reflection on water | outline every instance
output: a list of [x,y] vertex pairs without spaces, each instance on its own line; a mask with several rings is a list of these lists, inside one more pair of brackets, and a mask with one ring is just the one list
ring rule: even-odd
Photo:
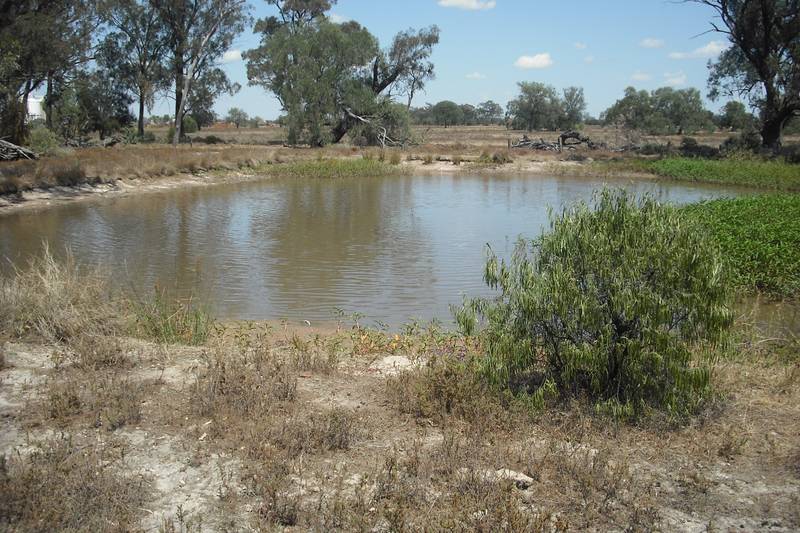
[[156,284],[208,300],[220,318],[330,321],[335,308],[364,313],[371,319],[397,325],[411,318],[449,318],[449,304],[460,302],[463,294],[485,293],[481,277],[487,242],[499,254],[508,254],[519,235],[536,236],[547,223],[547,206],[558,208],[577,199],[589,199],[594,190],[606,183],[625,187],[637,193],[649,192],[661,200],[682,203],[737,194],[736,190],[675,182],[611,181],[598,178],[441,176],[322,180],[275,179],[269,181],[172,191],[65,205],[37,212],[22,212],[0,218],[0,255],[20,266],[47,241],[57,253],[69,247],[80,262],[110,267],[117,283],[139,292],[148,291]]

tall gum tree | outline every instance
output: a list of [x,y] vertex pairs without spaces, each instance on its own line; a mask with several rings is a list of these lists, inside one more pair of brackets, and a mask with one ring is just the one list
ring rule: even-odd
[[150,0],[151,5],[158,11],[169,32],[168,41],[175,86],[175,115],[173,145],[177,145],[180,140],[182,132],[182,122],[186,112],[188,100],[194,84],[204,76],[208,71],[216,68],[216,63],[250,21],[250,7],[246,0]]
[[122,84],[130,92],[136,96],[138,107],[137,131],[140,137],[144,135],[144,118],[145,108],[151,108],[157,91],[168,88],[168,77],[164,62],[167,51],[167,39],[166,28],[158,12],[145,0],[103,0],[99,5],[101,17],[113,29],[106,37],[101,47],[101,55],[110,69],[116,81]]

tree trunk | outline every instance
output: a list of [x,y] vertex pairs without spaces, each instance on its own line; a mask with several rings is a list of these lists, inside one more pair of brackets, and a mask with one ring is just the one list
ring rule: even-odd
[[53,86],[52,75],[50,72],[47,77],[46,88],[46,92],[44,104],[45,110],[45,123],[47,128],[51,130],[53,129]]
[[172,143],[176,147],[180,139],[182,127],[182,110],[184,106],[184,70],[183,51],[180,47],[176,52],[175,63],[175,110],[174,131]]
[[138,137],[143,138],[144,136],[144,122],[145,102],[145,98],[144,91],[140,91],[139,98],[139,111],[137,129]]
[[332,140],[334,144],[335,144],[341,141],[341,140],[347,133],[350,127],[350,122],[345,118],[340,120],[335,127],[331,130]]
[[776,154],[780,150],[782,143],[782,132],[786,122],[792,113],[778,113],[764,120],[760,131],[762,139],[762,146],[769,149]]

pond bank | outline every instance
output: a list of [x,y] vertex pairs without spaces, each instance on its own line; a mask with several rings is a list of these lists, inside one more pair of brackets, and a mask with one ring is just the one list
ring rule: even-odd
[[[309,159],[288,163],[257,163],[255,167],[244,167],[238,170],[213,170],[143,178],[122,178],[94,183],[86,183],[70,186],[56,186],[24,190],[14,193],[0,194],[0,216],[22,210],[38,210],[66,203],[103,198],[111,198],[186,188],[255,181],[277,177],[284,175],[297,176],[297,167],[318,167],[326,161],[359,165],[361,157],[351,157],[319,160]],[[465,173],[499,175],[524,174],[533,176],[560,175],[603,175],[603,172],[592,172],[591,162],[523,159],[506,165],[465,163],[456,165],[449,159],[432,160],[429,164],[420,159],[402,161],[395,166],[367,159],[371,167],[389,167],[377,173],[391,173],[393,168],[398,173],[410,173],[423,176]],[[305,168],[300,177],[331,177],[318,168],[316,174]],[[641,172],[625,174],[620,171],[619,175],[628,175],[633,179],[652,179],[656,177]],[[341,175],[348,175],[347,169],[341,170]],[[358,168],[358,175],[363,174],[363,170]]]

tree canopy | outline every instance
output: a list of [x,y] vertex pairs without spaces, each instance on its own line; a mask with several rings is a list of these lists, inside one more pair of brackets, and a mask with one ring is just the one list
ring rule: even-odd
[[286,113],[290,143],[305,142],[317,146],[341,140],[353,127],[386,117],[392,96],[415,93],[433,74],[433,67],[428,60],[439,35],[438,28],[433,27],[417,31],[410,30],[397,34],[388,50],[381,49],[377,40],[368,30],[355,22],[333,23],[325,15],[333,2],[317,0],[270,0],[278,9],[279,15],[257,21],[255,31],[261,34],[260,46],[245,53],[249,83],[262,87],[275,94]]
[[713,126],[711,113],[704,106],[698,89],[674,89],[670,87],[663,87],[650,92],[627,87],[624,96],[605,111],[602,116],[605,124],[619,124],[631,129],[639,130],[652,134],[691,134]]

